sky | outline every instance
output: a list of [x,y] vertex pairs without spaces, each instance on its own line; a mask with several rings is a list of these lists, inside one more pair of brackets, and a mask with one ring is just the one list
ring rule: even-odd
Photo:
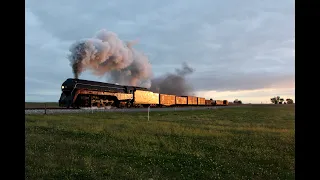
[[[244,103],[270,103],[270,98],[278,95],[284,98],[290,98],[294,100],[295,92],[295,23],[294,0],[284,0],[280,1],[270,0],[266,1],[250,0],[203,0],[199,1],[191,0],[133,0],[97,0],[93,1],[81,0],[41,0],[26,0],[25,13],[25,53],[25,100],[36,102],[58,102],[61,92],[61,84],[68,78],[73,78],[72,68],[67,57],[70,45],[79,39],[93,37],[97,31],[104,29],[116,33],[122,41],[138,40],[134,48],[148,56],[154,75],[158,76],[173,71],[185,62],[195,70],[187,79],[194,89],[194,94],[206,98],[234,100],[239,98]],[[79,78],[83,79],[106,82],[106,77],[97,77],[89,72],[83,72]]]

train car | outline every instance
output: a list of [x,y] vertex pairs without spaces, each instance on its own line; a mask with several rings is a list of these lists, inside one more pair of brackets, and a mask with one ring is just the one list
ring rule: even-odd
[[213,100],[205,100],[205,104],[206,106],[210,106],[213,105]]
[[176,97],[176,101],[175,102],[177,106],[184,106],[188,105],[187,102],[187,97],[177,96]]
[[197,97],[197,105],[201,105],[202,106],[206,105],[205,102],[205,98]]
[[223,100],[223,104],[224,106],[228,106],[229,103],[228,100]]
[[191,96],[184,96],[182,97],[187,97],[187,105],[189,105],[190,107],[190,105],[194,106],[197,105],[197,97]]
[[221,100],[214,100],[213,105],[216,106],[222,106],[223,105],[223,101]]
[[135,90],[133,94],[133,105],[135,106],[137,106],[141,105],[145,107],[148,106],[152,105],[154,106],[159,104],[159,93],[154,93],[150,91],[140,90]]
[[174,95],[164,94],[160,94],[159,99],[159,105],[162,106],[175,106],[176,102],[176,96]]

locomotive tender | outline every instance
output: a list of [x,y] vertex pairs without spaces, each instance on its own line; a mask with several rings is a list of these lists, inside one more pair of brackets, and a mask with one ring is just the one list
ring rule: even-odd
[[72,108],[89,107],[97,107],[112,106],[120,108],[125,107],[129,108],[132,107],[146,107],[150,106],[155,107],[186,106],[224,106],[228,105],[228,100],[206,100],[205,98],[192,96],[178,96],[174,95],[166,94],[155,93],[146,88],[133,86],[126,86],[108,83],[104,83],[95,81],[91,81],[80,79],[69,78],[63,82],[61,88],[62,92],[59,101],[59,106],[62,107]]

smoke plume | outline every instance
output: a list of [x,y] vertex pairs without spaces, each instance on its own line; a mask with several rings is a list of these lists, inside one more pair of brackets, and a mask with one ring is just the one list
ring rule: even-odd
[[152,79],[151,83],[151,87],[150,90],[154,92],[157,92],[165,94],[172,94],[180,96],[185,95],[191,95],[192,93],[192,89],[191,85],[187,83],[186,78],[186,76],[194,72],[194,69],[190,68],[186,63],[183,63],[181,69],[176,69],[176,73],[169,73],[163,76]]
[[97,33],[94,37],[80,40],[71,45],[70,50],[71,54],[69,54],[68,58],[72,67],[74,78],[79,78],[82,72],[89,70],[95,75],[100,76],[107,76],[112,83],[117,83],[123,85],[139,86],[148,88],[152,91],[166,94],[185,95],[191,95],[192,91],[192,87],[187,83],[185,77],[190,74],[195,70],[191,68],[185,63],[183,64],[181,69],[176,69],[176,73],[169,73],[163,76],[152,79],[152,68],[147,57],[131,47],[137,42],[130,41],[132,42],[125,43],[114,33],[103,29]]
[[134,42],[125,43],[114,33],[103,29],[100,31],[92,38],[83,39],[72,44],[69,50],[71,53],[68,57],[70,61],[75,78],[79,78],[82,72],[89,70],[98,76],[102,76],[106,75],[110,77],[112,82],[126,85],[139,86],[149,88],[151,87],[152,69],[148,57],[132,48]]

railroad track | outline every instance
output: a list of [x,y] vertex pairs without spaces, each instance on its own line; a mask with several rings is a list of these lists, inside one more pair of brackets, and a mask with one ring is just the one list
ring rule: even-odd
[[[122,108],[110,107],[110,106],[106,108],[99,108],[95,107],[91,108],[82,108],[76,109],[72,108],[60,107],[46,107],[48,108],[43,107],[39,107],[25,108],[25,111],[44,111],[42,112],[49,111],[53,112],[56,111],[66,112],[75,111],[86,111],[90,110],[97,111],[143,111],[148,109],[149,108],[137,107],[126,108]],[[193,110],[191,109],[209,109],[222,108],[241,107],[252,106],[257,105],[261,105],[259,104],[240,104],[240,105],[220,106],[191,106],[163,107],[150,107],[150,110],[153,111],[172,110],[187,109]]]
[[25,110],[78,110],[80,109],[75,109],[71,108],[67,109],[69,108],[57,108],[59,107],[55,108],[43,108],[39,107],[41,108],[25,108]]
[[[84,113],[103,112],[147,112],[149,108],[115,108],[105,109],[97,108],[75,109],[59,108],[61,109],[55,108],[48,109],[41,108],[43,109],[35,108],[33,109],[25,109],[25,114],[48,114],[67,113]],[[227,108],[227,106],[213,106],[209,107],[204,106],[200,107],[181,107],[161,108],[150,108],[150,112],[163,111],[183,111],[207,109],[208,110],[210,109]]]
[[[91,109],[89,108],[74,108],[58,107],[51,107],[49,108],[39,107],[37,108],[25,108],[25,110],[76,110],[87,109]],[[208,107],[223,107],[221,106],[178,106],[174,107],[149,107],[152,109],[170,108],[196,108],[203,107],[201,108]],[[101,108],[93,107],[93,109],[147,109],[143,107],[137,107],[125,108],[127,107],[121,108],[112,107],[106,108]]]

